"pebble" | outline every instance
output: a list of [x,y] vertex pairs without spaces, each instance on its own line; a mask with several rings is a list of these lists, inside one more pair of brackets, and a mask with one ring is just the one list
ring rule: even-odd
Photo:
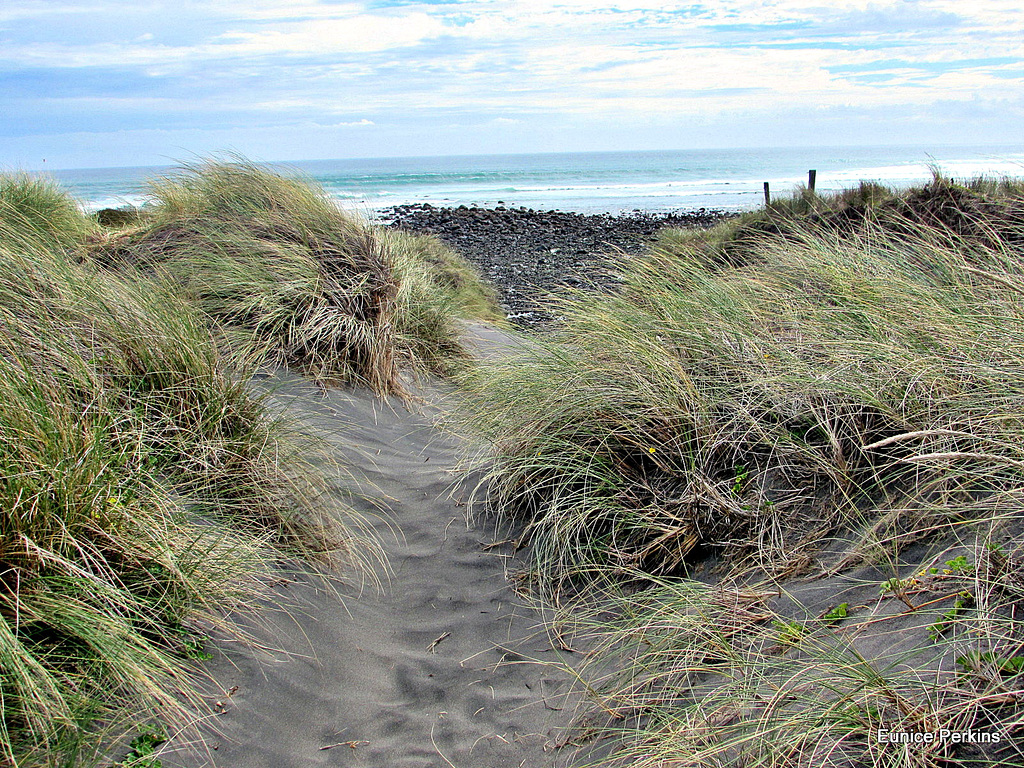
[[605,270],[604,259],[610,253],[635,254],[644,252],[662,228],[706,228],[733,214],[713,209],[651,213],[638,210],[622,214],[586,214],[503,207],[437,207],[424,203],[392,207],[380,213],[380,219],[386,225],[414,233],[435,235],[466,258],[497,287],[503,307],[512,323],[522,328],[541,330],[555,319],[544,307],[545,298],[565,286],[613,285],[617,279]]

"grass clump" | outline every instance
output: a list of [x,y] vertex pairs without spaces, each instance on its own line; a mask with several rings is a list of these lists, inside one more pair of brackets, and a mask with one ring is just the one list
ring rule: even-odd
[[473,318],[499,324],[504,324],[504,316],[498,309],[496,293],[481,282],[473,267],[462,257],[434,236],[416,235],[396,230],[384,233],[391,254],[398,285],[396,319],[396,344],[408,360],[420,362],[430,369],[448,375],[459,369],[464,353],[458,341],[459,318]]
[[[858,606],[838,625],[827,615],[819,619],[780,613],[773,607],[776,590],[661,579],[638,593],[605,595],[598,610],[576,610],[572,623],[576,644],[589,644],[588,660],[579,672],[590,685],[601,711],[611,716],[602,734],[616,738],[618,747],[604,765],[628,765],[642,768],[669,765],[759,766],[864,766],[892,768],[949,765],[1023,765],[1024,756],[1016,742],[1019,714],[1018,700],[1024,691],[1020,651],[1024,637],[1013,615],[1013,599],[992,579],[983,584],[981,608],[962,620],[958,633],[925,643],[927,617],[892,613],[881,603]],[[887,734],[910,734],[913,743],[895,743]]]
[[[207,710],[195,687],[205,639],[212,633],[236,633],[229,617],[265,595],[264,575],[285,559],[361,565],[376,550],[343,525],[350,516],[334,487],[308,462],[318,448],[273,415],[248,384],[256,365],[286,363],[323,379],[362,382],[381,394],[400,392],[399,362],[448,369],[459,354],[456,314],[486,314],[490,299],[467,264],[437,241],[379,230],[340,212],[320,190],[242,160],[200,164],[153,184],[151,203],[129,216],[92,221],[57,187],[20,176],[0,178],[0,707],[3,717],[0,762],[21,766],[96,761],[101,740],[129,733],[135,712],[178,726]],[[136,740],[127,764],[157,764],[152,742]]]
[[1024,283],[1024,254],[1010,246],[964,240],[937,225],[895,232],[869,220],[853,233],[794,220],[784,235],[765,233],[745,245],[749,258],[737,267],[708,261],[699,247],[669,245],[623,265],[623,288],[612,294],[569,293],[559,305],[567,324],[557,336],[527,346],[511,360],[484,363],[466,378],[471,426],[494,445],[491,492],[496,505],[529,518],[543,567],[563,571],[593,560],[658,573],[677,568],[694,546],[710,546],[778,572],[800,566],[823,537],[858,528],[863,535],[862,555],[878,542],[908,544],[925,528],[975,517],[1011,515],[1019,495],[1024,397],[1021,380],[1024,321],[1018,294]]
[[72,199],[53,182],[26,174],[0,174],[0,236],[5,244],[16,246],[22,244],[39,244],[52,250],[69,251],[81,247],[86,236],[95,230],[95,226]]
[[197,670],[189,658],[209,631],[233,632],[229,611],[248,607],[264,590],[259,578],[283,558],[358,559],[364,551],[341,526],[342,511],[324,483],[299,459],[299,441],[247,388],[248,371],[222,356],[204,318],[162,282],[137,275],[114,274],[71,259],[49,234],[15,231],[0,223],[0,708],[3,716],[0,761],[22,766],[89,759],[102,729],[118,730],[137,711],[179,723],[205,706],[195,690]]
[[[529,340],[509,359],[483,361],[465,375],[465,426],[487,440],[488,496],[493,507],[526,523],[542,585],[564,602],[576,584],[617,583],[616,591],[598,596],[594,610],[569,602],[594,660],[580,674],[621,747],[611,764],[879,766],[1024,764],[1013,738],[1024,693],[1017,663],[1024,641],[1018,615],[1024,421],[1024,251],[1020,237],[1024,206],[1019,184],[955,183],[938,177],[926,187],[898,194],[870,184],[825,201],[806,194],[704,233],[666,231],[648,255],[615,265],[622,284],[607,293],[567,292],[556,301],[565,324],[550,336]],[[882,744],[879,730],[937,733],[975,730],[1001,734],[1001,742],[981,745],[936,738],[913,746]]]
[[925,230],[934,241],[955,249],[966,243],[977,243],[997,249],[1008,242],[1019,246],[1024,240],[1024,187],[1018,179],[981,177],[961,183],[945,176],[935,167],[932,179],[924,186],[898,191],[873,181],[862,181],[858,185],[832,194],[818,195],[806,189],[799,189],[790,197],[779,197],[769,205],[722,222],[707,235],[688,235],[670,229],[661,234],[662,244],[670,246],[681,238],[690,238],[692,249],[698,249],[708,263],[738,266],[756,258],[756,243],[765,236],[785,236],[795,225],[854,234],[869,223],[876,223],[895,236],[904,235],[913,236]]
[[227,162],[213,161],[184,168],[176,175],[154,182],[142,226],[113,237],[96,255],[102,262],[142,266],[167,274],[186,298],[216,322],[249,359],[275,365],[289,365],[324,380],[362,383],[381,394],[399,392],[399,362],[433,365],[459,351],[453,313],[468,307],[462,300],[479,281],[454,256],[424,239],[387,233],[341,211],[324,192],[307,181],[286,177],[237,157]]

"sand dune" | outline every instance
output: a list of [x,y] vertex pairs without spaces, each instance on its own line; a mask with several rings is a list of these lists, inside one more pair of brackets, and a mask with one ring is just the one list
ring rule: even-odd
[[[390,563],[391,573],[381,588],[335,583],[336,593],[312,577],[296,575],[276,589],[284,609],[269,605],[249,628],[262,650],[221,642],[206,665],[216,681],[214,707],[223,711],[201,726],[207,746],[188,745],[184,734],[170,741],[161,755],[164,766],[226,766],[243,768],[334,765],[406,768],[453,765],[486,768],[565,765],[572,749],[560,749],[576,703],[566,674],[545,666],[520,662],[529,659],[555,662],[568,654],[556,649],[542,628],[541,614],[516,595],[507,576],[516,566],[511,544],[489,546],[510,536],[492,523],[469,524],[464,487],[456,487],[459,440],[432,427],[445,391],[432,383],[417,389],[425,402],[411,411],[398,401],[383,402],[362,391],[321,389],[296,376],[282,373],[258,383],[272,391],[273,400],[328,440],[340,462],[351,469],[359,492],[386,503],[383,514],[364,502]],[[484,354],[502,340],[492,332],[480,335],[475,344]]]

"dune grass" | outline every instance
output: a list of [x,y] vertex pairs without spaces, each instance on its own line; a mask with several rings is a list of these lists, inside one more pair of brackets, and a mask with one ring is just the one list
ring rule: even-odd
[[342,213],[320,189],[238,158],[192,166],[153,185],[151,202],[129,220],[102,227],[53,184],[23,176],[0,177],[0,616],[0,761],[19,766],[86,763],[99,758],[99,745],[138,725],[138,717],[182,725],[207,710],[196,688],[202,672],[193,659],[211,633],[238,634],[228,617],[257,603],[267,591],[266,578],[282,560],[365,567],[378,550],[350,525],[355,519],[316,444],[273,414],[247,384],[257,366],[288,364],[323,380],[363,383],[381,394],[401,393],[399,365],[451,371],[460,359],[458,316],[486,316],[495,304],[468,264],[436,240],[381,230]]
[[468,265],[438,243],[380,229],[341,211],[321,189],[307,179],[287,177],[238,157],[186,166],[175,175],[154,182],[141,226],[115,235],[94,253],[101,262],[154,269],[169,276],[182,294],[222,329],[244,357],[262,364],[289,365],[322,380],[365,384],[380,394],[400,392],[400,364],[437,368],[459,355],[455,315],[480,311],[489,299]]
[[[314,446],[269,411],[247,386],[250,369],[223,356],[205,318],[175,292],[172,282],[99,269],[81,255],[91,225],[69,200],[57,205],[51,186],[32,187],[26,196],[24,178],[0,179],[0,405],[0,761],[19,766],[87,763],[103,732],[116,735],[138,713],[180,724],[207,708],[194,688],[200,671],[190,658],[211,632],[233,632],[229,612],[252,605],[266,589],[261,576],[283,559],[356,563],[374,551],[343,527],[348,515],[327,481],[307,463]],[[65,211],[66,219],[48,219],[47,210]]]
[[566,326],[555,338],[539,341],[511,359],[482,364],[464,379],[469,395],[469,423],[495,446],[491,490],[496,506],[528,515],[544,567],[567,569],[596,560],[660,573],[676,568],[695,545],[713,545],[777,570],[793,567],[821,537],[871,521],[872,536],[883,538],[909,524],[904,544],[924,521],[955,520],[1011,504],[1017,493],[1024,400],[1020,374],[1024,326],[1018,286],[1024,285],[1024,255],[1011,247],[959,240],[947,230],[903,224],[898,236],[878,221],[865,220],[855,232],[794,219],[783,234],[764,234],[746,245],[749,264],[730,268],[708,261],[703,250],[666,239],[648,257],[618,265],[624,275],[621,291],[603,295],[570,292],[558,305]]
[[[945,742],[922,749],[879,744],[877,730],[1000,730],[1007,764],[1024,765],[1024,757],[1007,742],[1020,719],[1022,640],[1019,618],[1024,442],[1024,197],[1018,183],[978,181],[963,185],[938,177],[926,187],[898,194],[870,184],[824,201],[805,194],[703,233],[668,231],[648,255],[614,263],[621,285],[603,294],[573,290],[555,300],[562,328],[522,346],[510,359],[482,361],[464,376],[464,427],[483,438],[490,507],[525,521],[541,591],[566,603],[571,621],[582,621],[598,661],[582,673],[602,712],[624,717],[598,731],[620,739],[619,763],[632,765],[913,766],[991,763],[991,753]],[[858,629],[845,636],[798,598],[784,611],[771,598],[804,575],[840,590],[864,567],[884,573],[858,606]],[[957,545],[975,570],[969,584],[913,579]],[[610,581],[621,591],[584,610],[575,589]]]
[[83,214],[75,201],[53,182],[26,174],[4,174],[0,187],[0,242],[10,245],[26,244],[30,247],[40,245],[50,249],[65,252],[82,247],[84,238],[97,229],[96,224]]
[[[1020,598],[1021,552],[1019,543],[1011,555],[981,545],[957,550],[964,553],[918,575],[903,596],[920,606],[913,613],[882,584],[864,584],[817,607],[814,613],[779,612],[776,588],[709,584],[683,579],[661,579],[639,592],[605,594],[595,610],[575,608],[571,624],[575,643],[594,642],[581,671],[607,720],[602,733],[619,741],[613,758],[601,765],[660,766],[862,766],[883,767],[1024,765],[1024,753],[1019,744],[1020,698],[1024,693],[1024,634],[1013,610]],[[930,740],[907,744],[887,743],[893,733],[930,734]],[[965,563],[955,571],[942,565]]]
[[784,236],[796,220],[811,226],[822,226],[835,231],[856,233],[866,222],[875,222],[894,235],[904,233],[911,236],[925,229],[933,240],[940,240],[945,246],[957,249],[966,243],[980,243],[997,249],[1007,242],[1020,244],[1024,225],[1024,184],[1020,179],[979,177],[965,182],[959,182],[945,176],[935,167],[932,180],[921,187],[898,191],[868,180],[834,194],[818,195],[800,188],[790,197],[778,197],[769,205],[726,220],[706,235],[666,229],[661,236],[666,245],[686,241],[690,250],[700,250],[706,262],[738,266],[749,262],[760,238],[766,236]]
[[397,347],[407,362],[444,375],[453,374],[462,368],[466,356],[458,340],[460,319],[475,319],[499,325],[505,325],[504,315],[498,308],[497,295],[493,288],[484,285],[473,267],[463,258],[434,236],[415,235],[400,231],[389,231],[381,235],[387,242],[398,284],[395,329]]

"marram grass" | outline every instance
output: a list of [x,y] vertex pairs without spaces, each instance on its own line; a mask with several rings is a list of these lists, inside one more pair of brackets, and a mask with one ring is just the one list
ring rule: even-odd
[[491,493],[496,506],[529,519],[542,567],[565,572],[594,561],[658,572],[678,567],[695,546],[711,546],[754,557],[763,566],[785,570],[823,537],[871,520],[879,537],[912,519],[949,519],[978,513],[1013,489],[1020,469],[1024,404],[1021,372],[1024,324],[1018,286],[1024,286],[1024,255],[1011,247],[973,243],[960,249],[921,228],[896,235],[872,221],[852,233],[794,221],[784,235],[763,235],[745,246],[749,264],[732,268],[708,261],[701,249],[670,244],[619,266],[624,277],[620,290],[604,295],[569,293],[557,305],[566,322],[557,335],[529,345],[510,359],[483,362],[466,376],[468,424],[492,444]]
[[[705,766],[917,768],[944,766],[1024,765],[1024,752],[1019,745],[1020,696],[1024,695],[1024,634],[1013,610],[1019,595],[1010,585],[1021,576],[1018,550],[1010,567],[980,544],[961,559],[977,565],[954,575],[922,576],[912,593],[920,611],[909,614],[891,594],[860,602],[838,603],[815,616],[775,611],[776,589],[707,584],[683,579],[656,580],[643,591],[610,590],[588,611],[576,606],[561,631],[577,646],[588,648],[586,660],[575,673],[585,679],[607,723],[602,735],[614,738],[618,748],[600,765],[651,768],[667,766]],[[932,738],[902,744],[892,743],[890,734],[927,734]],[[971,610],[959,608],[965,594],[972,595]]]
[[[868,184],[827,201],[808,194],[702,233],[666,231],[648,255],[614,262],[621,284],[607,293],[567,292],[554,305],[564,324],[553,334],[524,343],[509,359],[481,361],[463,376],[463,426],[483,438],[490,507],[525,522],[540,587],[567,609],[560,635],[587,652],[579,678],[596,705],[586,722],[615,746],[599,764],[642,766],[842,766],[903,768],[1024,763],[1018,743],[1024,673],[1024,638],[1019,619],[1022,577],[1021,479],[1024,471],[1024,202],[1019,183],[978,181],[961,185],[938,176],[928,187],[899,194]],[[937,739],[916,745],[882,743],[879,732],[1000,734],[1000,743],[974,744]],[[835,604],[807,607],[815,584],[821,594],[836,593]]]
[[[181,725],[206,707],[195,692],[198,668],[187,656],[212,631],[232,633],[231,611],[252,605],[265,589],[261,576],[284,558],[358,562],[373,555],[373,548],[343,527],[348,515],[328,483],[305,462],[314,446],[273,416],[245,384],[250,370],[222,355],[206,318],[176,294],[171,281],[98,269],[81,257],[82,240],[56,238],[45,228],[25,229],[24,217],[0,221],[0,707],[0,761],[19,766],[70,764],[93,759],[101,733],[116,734],[133,712],[144,712]],[[22,181],[0,179],[0,200]]]
[[400,365],[452,371],[461,357],[458,317],[489,316],[495,304],[469,265],[435,239],[388,232],[341,213],[320,189],[244,161],[197,164],[157,183],[136,221],[111,230],[98,227],[57,186],[23,176],[0,177],[0,707],[0,761],[18,766],[87,764],[101,758],[98,746],[132,727],[137,712],[181,726],[206,710],[195,688],[202,670],[189,658],[211,632],[236,633],[229,616],[258,602],[275,563],[296,558],[365,567],[379,550],[359,535],[335,481],[325,477],[318,445],[269,412],[247,383],[256,365],[288,364],[319,378],[365,384],[381,394],[401,392]]
[[81,211],[76,202],[52,181],[23,174],[8,174],[0,177],[0,237],[5,244],[39,244],[51,249],[66,251],[81,248],[85,237],[96,230],[95,224]]
[[438,368],[460,355],[456,317],[484,313],[492,303],[471,268],[437,241],[384,231],[342,211],[311,181],[284,176],[239,158],[184,167],[178,174],[154,182],[141,226],[120,232],[94,254],[103,262],[152,269],[169,276],[182,294],[223,330],[243,357],[263,364],[289,365],[322,380],[362,383],[381,394],[400,392],[399,373],[402,364]]
[[414,366],[421,366],[442,374],[454,373],[464,362],[465,354],[458,340],[462,323],[469,318],[500,325],[504,323],[504,315],[498,311],[497,298],[493,289],[483,284],[473,266],[434,236],[415,235],[400,231],[389,231],[383,234],[397,279],[395,332],[396,344],[403,361]]

